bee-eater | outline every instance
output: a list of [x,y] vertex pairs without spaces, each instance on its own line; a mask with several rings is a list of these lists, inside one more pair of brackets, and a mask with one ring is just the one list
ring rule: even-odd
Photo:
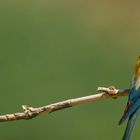
[[129,118],[128,121],[124,135],[122,140],[130,140],[131,136],[133,130],[137,119],[140,114],[140,55],[137,60],[135,70],[134,75],[132,79],[130,90],[129,96],[125,111],[124,110],[124,115],[122,117],[119,122],[119,125],[123,123],[127,118]]

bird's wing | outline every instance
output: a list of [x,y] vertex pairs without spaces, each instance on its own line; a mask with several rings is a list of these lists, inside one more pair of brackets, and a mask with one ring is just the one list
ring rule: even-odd
[[[139,82],[136,81],[135,83],[133,78],[132,83],[130,93],[128,101],[126,108],[124,112],[124,114],[120,120],[118,124],[120,125],[121,124],[129,117],[130,117],[130,115],[134,113],[137,109],[139,106],[140,108],[140,81],[139,83],[140,80],[137,81]],[[139,79],[140,79],[140,77],[138,78]]]
[[120,125],[121,124],[129,117],[140,107],[140,98],[139,98],[134,102],[136,103],[128,103],[125,111],[124,114],[120,120],[118,124]]

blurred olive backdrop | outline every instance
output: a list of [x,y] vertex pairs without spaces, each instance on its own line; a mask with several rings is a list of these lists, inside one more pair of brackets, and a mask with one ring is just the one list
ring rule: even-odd
[[[79,97],[94,94],[98,86],[107,86],[114,85],[119,88],[125,88],[129,86],[134,67],[135,61],[140,52],[140,2],[135,1],[85,0],[5,0],[1,0],[0,3],[0,114],[10,113],[22,110],[21,105],[26,104],[35,107],[41,106],[67,99]],[[43,115],[32,120],[0,123],[0,139],[5,140],[40,140],[78,140],[76,139],[85,140],[120,140],[124,131],[126,123],[119,127],[117,123],[123,112],[127,99],[126,97],[119,99],[89,103],[60,111],[47,115]],[[139,120],[133,136],[134,140],[140,137],[139,131],[140,127]]]

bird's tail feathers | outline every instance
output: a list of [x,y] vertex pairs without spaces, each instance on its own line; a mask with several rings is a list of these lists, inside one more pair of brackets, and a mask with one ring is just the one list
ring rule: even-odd
[[132,133],[136,123],[136,121],[140,113],[140,109],[139,107],[136,111],[136,112],[133,113],[129,118],[125,132],[122,140],[130,140]]

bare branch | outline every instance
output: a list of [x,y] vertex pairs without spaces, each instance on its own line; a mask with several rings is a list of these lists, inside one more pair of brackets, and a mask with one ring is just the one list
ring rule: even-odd
[[38,107],[39,108],[28,107],[27,105],[23,105],[22,108],[23,108],[23,112],[16,113],[3,115],[0,116],[0,122],[4,122],[9,121],[19,120],[23,119],[28,120],[33,118],[43,113],[47,113],[46,114],[59,110],[63,109],[77,105],[82,104],[93,101],[107,99],[120,97],[124,96],[128,96],[129,92],[129,89],[122,89],[124,90],[117,89],[113,86],[108,88],[103,87],[99,87],[97,90],[98,94],[96,94],[88,96],[72,99],[67,100],[52,104],[46,106]]

